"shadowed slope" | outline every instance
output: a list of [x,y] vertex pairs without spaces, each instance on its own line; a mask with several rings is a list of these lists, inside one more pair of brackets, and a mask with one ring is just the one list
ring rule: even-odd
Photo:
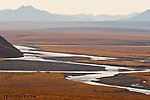
[[17,49],[6,40],[2,37],[0,35],[0,58],[7,57],[20,57],[24,55]]

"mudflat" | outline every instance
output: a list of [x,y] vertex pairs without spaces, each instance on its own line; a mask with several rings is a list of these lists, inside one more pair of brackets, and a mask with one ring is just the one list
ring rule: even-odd
[[118,74],[112,77],[102,78],[98,81],[95,82],[99,82],[107,84],[116,85],[125,86],[132,87],[136,87],[149,90],[150,88],[150,73],[148,72],[143,73],[145,72],[140,72],[138,73],[134,73],[126,74],[128,73],[124,74],[125,73]]
[[59,63],[51,62],[47,62],[31,61],[11,61],[13,60],[9,61],[10,60],[6,61],[0,61],[0,70],[13,70],[11,71],[15,70],[13,71],[17,70],[20,71],[18,70],[23,71],[105,71],[105,68],[101,67],[93,66],[81,65],[69,64]]

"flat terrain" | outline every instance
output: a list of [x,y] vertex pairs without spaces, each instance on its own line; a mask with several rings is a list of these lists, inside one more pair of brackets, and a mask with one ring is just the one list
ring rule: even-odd
[[[123,89],[113,88],[101,86],[93,86],[76,82],[70,81],[65,79],[65,78],[62,74],[56,73],[0,73],[0,99],[2,100],[7,98],[4,98],[4,95],[8,97],[8,100],[12,100],[16,98],[14,95],[20,95],[19,100],[24,98],[20,96],[25,95],[34,95],[34,96],[30,98],[34,99],[38,99],[43,100],[49,99],[54,100],[52,99],[67,100],[84,100],[82,99],[91,100],[91,99],[98,100],[132,100],[130,99],[139,100],[149,100],[149,96],[148,96],[141,94],[125,94],[127,93],[121,94],[117,94],[123,92],[127,92],[127,91]],[[11,95],[12,96],[7,96],[7,95]],[[27,96],[26,99],[28,99]]]
[[100,64],[105,65],[118,66],[131,67],[129,66],[136,67],[149,67],[150,65],[150,63],[136,62],[123,62],[109,61],[99,61],[85,60],[76,60],[76,62],[89,63]]
[[[99,30],[87,31],[86,30],[82,32],[75,32],[71,30],[70,30],[63,32],[64,31],[57,32],[40,30],[38,31],[17,31],[0,31],[0,34],[6,38],[12,43],[17,44],[55,44],[69,44],[76,45],[74,44],[85,45],[85,44],[92,45],[119,45],[143,46],[149,46],[150,42],[150,37],[149,32],[128,31],[128,29],[127,29],[123,31],[118,31],[112,32],[108,30],[108,31]],[[74,28],[74,30],[78,30],[78,28]]]
[[100,81],[96,81],[99,82],[109,84],[117,85],[126,86],[136,87],[143,88],[149,90],[150,88],[150,72],[144,72],[146,73],[142,72],[144,73],[140,72],[142,73],[137,73],[123,74],[119,74],[109,78],[101,78]]
[[[99,56],[110,57],[114,57],[121,58],[125,60],[132,59],[149,59],[150,55],[150,35],[148,31],[128,30],[129,29],[124,30],[108,31],[101,30],[85,31],[79,32],[80,30],[75,31],[75,28],[69,30],[65,29],[57,31],[49,29],[34,31],[35,30],[21,31],[0,31],[0,34],[6,38],[13,44],[20,44],[37,47],[39,50],[57,52],[73,53],[80,54],[94,55]],[[46,73],[29,73],[25,75],[20,75],[15,73],[13,77],[10,73],[5,73],[1,78],[0,84],[1,83],[0,87],[1,93],[24,93],[39,94],[38,98],[42,98],[44,100],[48,98],[54,99],[65,100],[71,99],[78,100],[89,100],[87,99],[103,100],[148,100],[150,97],[145,95],[139,94],[125,94],[130,93],[125,90],[114,88],[99,86],[93,86],[76,82],[66,80],[62,74]],[[0,66],[2,69],[6,69],[10,70],[14,68],[19,68],[17,69],[22,70],[20,66],[26,66],[26,69],[30,69],[35,68],[44,70],[48,68],[50,69],[61,70],[70,68],[71,67],[64,64],[59,64],[51,63],[49,64],[45,62],[44,64],[37,62],[33,63],[28,61],[1,61]],[[149,63],[145,63],[138,61],[130,63],[128,62],[119,63],[121,62],[103,62],[104,65],[113,64],[125,66],[129,65],[130,66],[145,67],[144,64],[146,64],[149,68]],[[72,70],[76,70],[80,69],[85,70],[82,66],[71,66]],[[87,59],[87,63],[95,63],[102,64],[102,62],[93,62]],[[100,68],[94,67],[94,70],[105,70]],[[150,73],[146,73],[146,77],[150,75]],[[88,67],[86,69],[91,70],[92,68]],[[8,76],[12,78],[4,78]],[[57,65],[61,66],[58,69]],[[13,64],[16,66],[9,66]],[[128,79],[134,79],[132,78],[127,78]],[[77,60],[76,58],[73,60]],[[114,83],[118,81],[114,81]],[[52,58],[55,59],[57,58]],[[139,75],[134,75],[137,76]],[[148,79],[147,81],[148,84]]]
[[[150,61],[149,56],[150,56],[149,52],[150,48],[149,46],[108,46],[100,45],[96,46],[90,45],[57,45],[35,45],[33,46],[38,47],[39,50],[55,52],[72,53],[79,54],[92,55],[106,57],[114,57],[119,59],[115,61],[95,61],[87,59],[79,59],[73,60],[77,62],[90,63],[106,65],[118,66],[135,67],[144,67],[148,68],[150,65]],[[141,62],[145,60],[147,62]]]
[[150,55],[150,36],[149,32],[145,32],[129,31],[127,29],[123,31],[116,31],[116,32],[97,30],[95,31],[73,32],[70,30],[63,32],[54,32],[41,30],[37,31],[0,31],[0,34],[12,43],[15,44],[24,44],[41,47],[40,49],[43,50],[58,52],[59,52],[80,53],[85,54],[102,56],[117,57],[127,57],[138,58],[149,57]]
[[[16,30],[23,29],[21,30],[25,29],[23,30],[29,29],[27,30],[32,29],[43,29],[47,28],[45,29],[55,28],[53,29],[60,28],[66,28],[70,27],[68,28],[75,27],[97,27],[95,28],[104,27],[109,27],[124,28],[130,28],[127,30],[140,31],[144,31],[141,29],[150,29],[150,25],[149,21],[143,21],[145,22],[138,21],[140,22],[135,22],[119,21],[97,21],[93,22],[95,21],[86,22],[80,21],[82,22],[60,22],[48,21],[50,22],[46,21],[41,21],[35,22],[37,21],[29,22],[23,22],[19,21],[21,22],[16,21],[8,22],[1,21],[0,24],[0,29],[9,30]],[[129,29],[131,28],[136,28],[134,29]],[[108,28],[106,29],[109,30]],[[59,29],[55,30],[56,31]],[[117,30],[112,30],[115,31]]]
[[60,63],[50,62],[46,62],[30,61],[11,61],[13,60],[9,61],[10,60],[6,61],[0,61],[0,70],[14,70],[29,71],[104,71],[106,70],[102,67],[92,66],[81,65],[69,64]]
[[[35,46],[33,45],[40,47],[41,50],[44,50],[58,52],[59,52],[80,53],[85,54],[102,56],[117,57],[127,57],[138,58],[149,57],[150,55],[150,36],[149,32],[145,31],[134,31],[126,29],[122,30],[120,29],[116,29],[116,31],[110,31],[110,29],[103,31],[102,27],[98,30],[90,28],[94,31],[89,31],[83,28],[84,31],[78,32],[80,31],[74,32],[75,31],[69,29],[64,31],[56,32],[49,30],[48,31],[44,30],[34,31],[35,30],[21,31],[0,31],[0,34],[12,43],[15,44],[25,44]],[[73,28],[74,30],[78,30],[78,28]]]
[[39,50],[49,51],[56,52],[73,53],[85,54],[90,55],[102,56],[111,57],[123,57],[128,58],[126,57],[133,58],[146,58],[150,56],[150,46],[115,46],[105,45],[107,46],[103,45],[34,45],[32,46],[39,47]]

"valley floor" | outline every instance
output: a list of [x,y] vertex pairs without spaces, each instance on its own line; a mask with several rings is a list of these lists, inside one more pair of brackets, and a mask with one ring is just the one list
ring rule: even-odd
[[[82,58],[70,58],[77,62],[82,62],[99,64],[110,65],[124,66],[132,68],[139,68],[143,69],[145,68],[149,68],[150,64],[150,37],[149,32],[104,32],[100,31],[94,32],[56,32],[34,31],[0,31],[2,35],[8,39],[11,43],[16,44],[24,44],[30,46],[36,47],[39,49],[37,50],[56,52],[70,53],[90,55],[94,55],[102,57],[114,57],[119,59],[116,61],[93,61],[88,59]],[[142,94],[135,94],[128,91],[124,89],[107,87],[103,86],[94,86],[72,81],[66,80],[63,74],[55,73],[0,73],[0,99],[4,99],[3,94],[16,94],[20,95],[25,94],[35,94],[37,99],[44,100],[48,99],[61,100],[92,100],[90,99],[99,100],[149,100],[150,96]],[[149,85],[149,78],[150,73],[137,73],[135,74],[120,74],[113,77],[108,78],[101,80],[105,83],[122,84],[122,80],[120,78],[124,77],[127,79],[137,79],[132,83],[137,82],[146,81],[145,86]],[[9,66],[8,69],[12,67],[22,68],[18,66],[28,66],[28,68],[33,67],[38,65],[47,67],[47,63],[43,64],[36,62],[35,65],[28,61],[23,61],[22,60],[23,64],[17,65],[19,61],[6,61],[2,60],[3,64],[0,66],[7,70],[6,66]],[[58,67],[61,68],[62,66],[62,71],[66,66],[65,64]],[[53,70],[59,64],[53,64]],[[11,63],[10,65],[16,64],[16,66],[10,66],[6,63]],[[77,66],[78,70],[82,66]],[[103,68],[98,70],[104,70]],[[107,81],[110,79],[112,81]],[[55,59],[59,58],[52,58]]]
[[[123,89],[106,87],[104,86],[94,86],[81,83],[72,81],[66,80],[63,74],[55,73],[42,73],[39,72],[35,73],[0,73],[0,99],[2,100],[7,98],[7,100],[13,100],[17,98],[22,99],[28,99],[47,100],[92,100],[132,100],[149,100],[149,96],[141,94],[132,94],[128,93],[119,94],[122,92],[127,92],[127,90]],[[24,95],[31,95],[27,97],[22,97]],[[21,97],[17,97],[18,96],[19,96]]]

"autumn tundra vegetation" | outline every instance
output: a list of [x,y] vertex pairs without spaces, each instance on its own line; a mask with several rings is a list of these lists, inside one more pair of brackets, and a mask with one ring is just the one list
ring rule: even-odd
[[[139,100],[149,100],[149,96],[142,94],[124,94],[127,90],[123,89],[107,87],[103,86],[94,86],[77,82],[66,80],[63,74],[55,73],[43,73],[37,72],[39,73],[0,73],[0,95],[0,99],[2,100],[5,98],[2,96],[11,94],[12,95],[16,95],[31,94],[37,97],[31,98],[30,99],[49,100],[49,99],[52,100],[56,99],[57,100],[84,100],[82,99],[91,100],[91,99],[98,100],[132,100],[130,99]],[[14,98],[10,97],[7,98],[10,100],[14,100]],[[24,98],[18,98],[20,99],[24,99]],[[30,98],[26,98],[25,99],[29,99]],[[119,94],[122,93],[124,93],[123,94]]]
[[[105,32],[101,31],[93,32],[58,32],[40,31],[42,30],[36,31],[13,31],[6,31],[2,30],[4,31],[0,31],[3,36],[8,39],[11,43],[19,45],[25,45],[34,47],[38,49],[38,50],[56,52],[70,53],[79,54],[92,55],[104,57],[108,57],[121,58],[127,60],[131,58],[134,59],[148,59],[150,55],[150,51],[149,40],[150,36],[148,32],[120,32],[122,31],[116,32]],[[3,99],[4,94],[31,94],[36,95],[36,99],[43,100],[49,99],[54,100],[73,100],[71,99],[78,100],[108,100],[150,100],[148,95],[133,93],[130,92],[125,89],[115,88],[103,86],[95,86],[72,81],[66,80],[64,75],[59,73],[42,73],[39,72],[35,73],[0,73],[0,98]],[[136,62],[131,62],[109,61],[103,61],[81,60],[76,60],[76,62],[92,63],[96,64],[111,65],[131,67],[149,67],[150,63]],[[148,82],[144,84],[149,84],[149,80],[147,76],[142,76],[138,73],[134,74],[129,74],[129,76],[137,77],[141,77]],[[146,73],[148,77],[149,73]]]

